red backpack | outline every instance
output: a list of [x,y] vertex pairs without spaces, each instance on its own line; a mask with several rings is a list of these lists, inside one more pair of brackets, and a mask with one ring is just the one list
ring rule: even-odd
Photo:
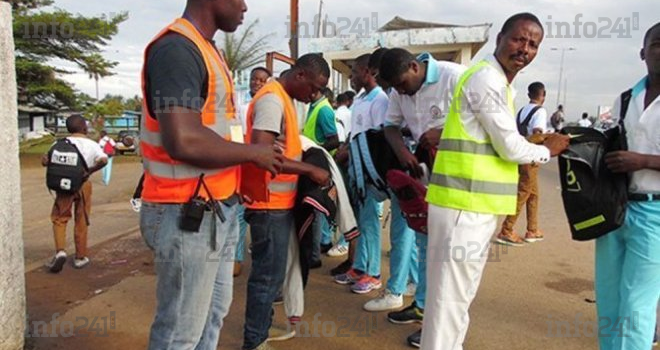
[[428,208],[428,204],[425,199],[427,190],[425,186],[418,180],[412,177],[403,171],[394,169],[388,171],[386,176],[388,184],[391,190],[397,198],[403,215],[407,222],[409,227],[416,231],[424,234],[428,234],[427,220]]

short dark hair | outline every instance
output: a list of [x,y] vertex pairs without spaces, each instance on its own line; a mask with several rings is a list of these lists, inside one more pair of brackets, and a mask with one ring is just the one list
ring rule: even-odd
[[342,93],[338,95],[336,101],[338,104],[342,104],[347,103],[351,100],[350,99],[347,93]]
[[321,54],[314,53],[310,53],[302,56],[294,63],[293,69],[302,69],[315,75],[321,75],[327,78],[331,77],[330,76],[330,69],[327,63]]
[[268,69],[267,68],[262,66],[258,66],[258,67],[253,68],[250,73],[250,77],[251,75],[258,71],[262,71],[266,73],[269,77],[272,77],[272,72]]
[[533,97],[538,97],[542,94],[541,93],[545,88],[544,84],[540,82],[537,82],[539,81],[531,83],[528,87],[528,94]]
[[557,108],[559,109],[563,109],[563,105],[559,104]]
[[408,51],[401,48],[394,48],[387,51],[382,58],[380,68],[380,74],[381,78],[389,83],[395,78],[400,76],[406,72],[409,68],[410,63],[417,58]]
[[383,55],[389,50],[389,49],[382,47],[381,47],[372,52],[368,62],[368,68],[373,69],[380,69],[380,67],[382,60]]
[[351,91],[350,90],[345,92],[344,93],[349,100],[349,101],[354,99],[354,98],[356,94],[356,93],[357,92]]
[[320,91],[328,100],[328,101],[332,103],[334,100],[334,94],[330,88],[325,87],[320,90]]
[[82,132],[86,126],[86,120],[79,114],[75,114],[73,115],[72,115],[66,119],[66,127],[68,132],[71,133],[75,133]]
[[582,118],[584,119],[588,118],[588,114],[589,113],[585,112],[583,113],[582,114]]
[[358,56],[355,60],[353,64],[358,67],[367,68],[369,67],[369,62],[371,55],[372,54],[365,54]]
[[499,33],[503,35],[512,30],[517,21],[524,20],[533,22],[537,24],[541,29],[544,33],[544,28],[539,19],[533,14],[526,12],[522,13],[519,13],[512,16],[507,19],[504,23]]
[[660,27],[660,21],[652,26],[646,31],[643,42],[643,47],[645,47],[647,42],[650,38],[651,32],[657,28]]

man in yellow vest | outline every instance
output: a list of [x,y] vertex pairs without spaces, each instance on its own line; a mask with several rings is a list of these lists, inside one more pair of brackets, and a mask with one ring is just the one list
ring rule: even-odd
[[[217,51],[213,38],[217,31],[234,32],[241,22],[246,8],[244,0],[220,1],[188,0],[184,14],[162,30],[146,48],[142,74],[143,110],[140,145],[143,157],[144,175],[140,224],[142,236],[154,255],[154,265],[157,277],[156,296],[156,315],[151,328],[148,348],[154,350],[177,349],[216,349],[224,318],[229,311],[232,298],[233,253],[238,235],[237,217],[239,172],[237,165],[249,162],[276,175],[282,164],[282,156],[273,145],[241,145],[243,132],[235,113],[233,84],[229,70],[221,54]],[[202,174],[205,185],[199,187]]]
[[518,133],[514,114],[512,82],[517,73],[534,59],[543,37],[543,28],[537,17],[529,13],[521,13],[508,18],[497,37],[495,53],[469,68],[458,81],[441,138],[427,194],[429,205],[427,267],[427,293],[421,347],[427,350],[462,350],[469,323],[468,309],[476,294],[487,258],[490,239],[497,225],[497,215],[515,214],[517,196],[518,164],[536,164],[548,162],[551,156],[556,156],[568,146],[569,138],[563,135],[552,135],[545,140],[543,146],[531,144]]
[[[306,103],[311,102],[314,95],[327,84],[331,72],[326,62],[319,54],[307,54],[299,58],[291,69],[283,77],[269,82],[255,95],[248,109],[246,142],[263,146],[281,145],[285,159],[282,169],[282,173],[273,178],[268,174],[249,165],[242,168],[241,192],[254,201],[246,204],[245,218],[249,225],[252,242],[252,266],[247,285],[247,300],[244,331],[244,350],[263,350],[272,349],[267,340],[283,340],[292,337],[291,327],[286,331],[273,327],[273,334],[269,335],[273,315],[272,305],[284,282],[289,241],[294,234],[295,227],[293,210],[297,193],[297,184],[299,175],[307,176],[321,186],[327,186],[330,180],[330,173],[325,170],[302,161],[302,149],[295,108],[293,99]],[[295,296],[302,300],[302,279],[299,283],[300,295]]]

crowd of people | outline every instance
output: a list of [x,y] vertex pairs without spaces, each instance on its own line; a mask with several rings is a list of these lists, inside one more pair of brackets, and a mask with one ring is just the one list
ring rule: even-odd
[[[535,59],[543,38],[543,24],[531,13],[519,13],[508,18],[498,33],[494,52],[469,67],[436,59],[428,53],[416,55],[402,48],[380,48],[356,58],[351,67],[351,90],[334,96],[327,87],[331,69],[321,54],[304,54],[277,79],[266,67],[253,68],[250,77],[250,101],[242,107],[235,104],[232,78],[222,54],[213,43],[215,31],[234,32],[247,9],[243,1],[216,2],[188,0],[183,16],[167,26],[146,48],[142,82],[145,107],[141,123],[140,144],[144,169],[139,220],[143,238],[155,257],[157,309],[149,337],[149,349],[215,349],[233,295],[233,280],[245,267],[245,252],[251,254],[247,287],[243,350],[275,349],[271,343],[295,337],[295,324],[303,318],[307,273],[322,264],[322,253],[347,258],[331,271],[335,282],[360,295],[382,289],[380,295],[362,305],[365,312],[388,311],[387,319],[394,324],[421,323],[421,328],[407,338],[409,345],[429,350],[461,350],[469,327],[469,308],[477,293],[488,255],[458,260],[447,247],[478,245],[485,252],[496,229],[498,216],[507,216],[494,242],[515,247],[544,240],[538,221],[538,168],[568,148],[571,137],[549,130],[543,82],[528,85],[529,104],[516,110],[512,85],[517,74]],[[660,154],[658,139],[660,105],[660,23],[647,31],[641,53],[649,74],[635,86],[625,122],[629,149],[608,155],[606,162],[611,171],[630,173],[630,199],[624,226],[596,240],[596,295],[598,316],[620,321],[638,313],[636,328],[622,322],[630,337],[619,337],[616,327],[600,330],[600,350],[651,349],[660,285]],[[397,195],[362,164],[370,148],[391,152],[400,169],[427,187],[424,230],[412,224]],[[49,266],[57,273],[65,263],[64,230],[73,202],[76,206],[76,267],[87,265],[85,219],[92,189],[88,182],[77,195],[58,195],[52,213],[57,251]],[[84,123],[72,116],[66,125],[93,173],[108,163],[105,134],[101,146],[84,138]],[[389,278],[381,276],[382,204],[390,200]],[[283,301],[289,326],[273,326],[273,305]],[[512,229],[524,205],[527,212],[527,230],[522,238]],[[310,218],[298,218],[301,193],[313,209]],[[564,119],[561,105],[549,120],[555,130],[561,130]],[[308,105],[307,116],[298,115],[295,101]],[[410,306],[403,303],[405,294],[414,298]],[[614,115],[620,112],[621,101],[616,100]]]

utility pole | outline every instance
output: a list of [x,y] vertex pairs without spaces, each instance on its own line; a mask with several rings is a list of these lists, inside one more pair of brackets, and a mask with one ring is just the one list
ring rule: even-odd
[[298,57],[299,45],[299,0],[290,0],[290,40],[289,44],[291,53],[291,57],[296,61]]
[[562,84],[563,69],[564,61],[564,57],[565,51],[573,51],[577,49],[573,47],[563,48],[559,48],[553,47],[549,49],[552,51],[561,51],[560,68],[559,72],[559,76],[557,96],[557,101],[556,105],[558,106],[560,103],[560,99]]

